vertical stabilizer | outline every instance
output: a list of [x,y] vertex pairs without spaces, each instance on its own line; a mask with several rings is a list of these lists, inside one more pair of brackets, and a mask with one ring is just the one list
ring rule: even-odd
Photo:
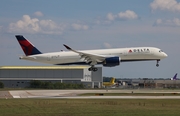
[[26,56],[31,55],[42,54],[31,42],[26,39],[21,35],[17,35],[14,37],[16,37],[18,41]]
[[177,73],[176,73],[173,78],[173,80],[177,80]]
[[110,83],[114,83],[115,82],[115,78],[112,78],[110,81]]

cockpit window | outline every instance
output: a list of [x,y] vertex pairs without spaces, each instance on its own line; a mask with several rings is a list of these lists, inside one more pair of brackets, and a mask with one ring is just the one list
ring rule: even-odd
[[164,52],[161,50],[159,50],[159,52]]

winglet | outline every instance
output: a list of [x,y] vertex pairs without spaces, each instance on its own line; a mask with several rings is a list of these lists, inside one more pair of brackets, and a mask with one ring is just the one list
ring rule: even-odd
[[70,47],[64,44],[63,44],[68,50],[72,50]]
[[76,53],[81,54],[83,54],[75,50],[64,44],[63,44],[66,48],[67,49]]

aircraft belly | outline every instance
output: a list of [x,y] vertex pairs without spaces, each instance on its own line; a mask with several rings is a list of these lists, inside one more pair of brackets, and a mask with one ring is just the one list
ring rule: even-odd
[[81,58],[72,58],[68,57],[70,58],[57,59],[54,59],[50,61],[52,65],[53,64],[63,64],[70,63],[83,62],[83,61],[79,59]]

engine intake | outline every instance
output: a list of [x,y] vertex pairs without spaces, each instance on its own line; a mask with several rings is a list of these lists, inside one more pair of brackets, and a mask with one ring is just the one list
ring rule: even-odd
[[108,59],[107,57],[103,63],[103,66],[110,67],[116,66],[120,65],[121,58],[119,57],[109,57]]

